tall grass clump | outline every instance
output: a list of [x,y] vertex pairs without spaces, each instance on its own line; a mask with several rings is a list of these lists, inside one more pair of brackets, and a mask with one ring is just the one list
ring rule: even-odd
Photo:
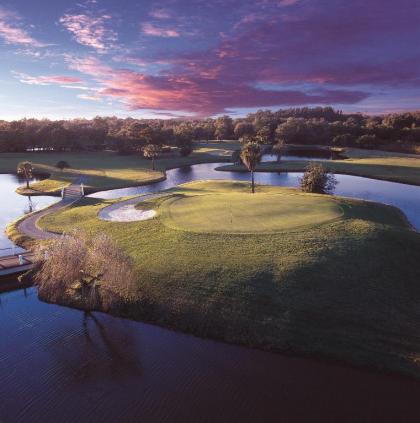
[[101,234],[91,237],[82,232],[74,232],[51,241],[48,246],[39,250],[39,263],[35,272],[34,279],[40,298],[46,301],[64,304],[87,310],[116,311],[128,303],[135,292],[135,276],[132,259],[123,252],[112,239],[105,234]]

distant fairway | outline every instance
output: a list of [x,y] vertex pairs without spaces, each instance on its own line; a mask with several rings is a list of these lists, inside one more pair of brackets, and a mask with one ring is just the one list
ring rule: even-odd
[[293,194],[278,194],[260,193],[256,194],[244,193],[230,193],[228,194],[212,194],[170,198],[161,205],[161,211],[164,223],[171,228],[204,233],[268,233],[295,230],[318,225],[338,219],[343,215],[343,211],[334,199],[327,197]]

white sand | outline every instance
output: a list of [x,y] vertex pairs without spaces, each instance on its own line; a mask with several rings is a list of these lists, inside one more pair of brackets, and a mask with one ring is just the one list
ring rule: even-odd
[[152,198],[156,198],[163,195],[159,193],[155,193],[137,197],[127,200],[116,203],[106,207],[101,210],[98,215],[99,219],[107,221],[119,222],[123,222],[142,221],[151,219],[156,216],[157,212],[154,210],[146,210],[136,209],[135,206],[140,202]]
[[125,205],[113,210],[105,210],[101,211],[99,215],[100,219],[110,221],[126,222],[137,221],[141,221],[151,219],[156,215],[156,210],[146,210],[136,209],[134,205]]

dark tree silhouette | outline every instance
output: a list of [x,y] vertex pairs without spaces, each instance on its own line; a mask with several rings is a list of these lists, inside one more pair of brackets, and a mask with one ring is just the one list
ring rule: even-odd
[[246,167],[251,173],[251,179],[252,193],[256,192],[255,191],[254,174],[257,164],[261,162],[261,148],[259,144],[255,142],[249,142],[243,146],[240,157],[243,163]]
[[20,162],[17,167],[17,173],[25,178],[26,184],[26,188],[29,189],[29,182],[30,180],[33,176],[33,167],[31,163],[27,161],[23,162]]
[[159,156],[161,150],[159,146],[157,145],[151,144],[147,144],[143,149],[143,153],[144,157],[152,160],[152,169],[155,170],[155,161]]

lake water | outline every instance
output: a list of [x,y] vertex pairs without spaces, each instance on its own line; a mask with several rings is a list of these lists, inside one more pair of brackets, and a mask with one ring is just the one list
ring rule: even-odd
[[[306,156],[300,156],[292,155],[284,154],[286,155],[281,155],[281,160],[290,161],[320,161],[331,160],[331,158],[317,158]],[[277,160],[277,155],[273,154],[263,154],[261,158],[262,163],[263,162],[276,162]]]
[[[162,422],[300,422],[304,421],[351,422],[373,422],[420,421],[420,381],[341,366],[309,359],[288,357],[197,338],[141,323],[112,317],[101,313],[87,315],[80,311],[41,302],[34,288],[0,294],[0,422]],[[394,204],[401,208],[419,229],[420,223],[416,210],[420,210],[420,187],[339,175],[336,193]],[[249,180],[249,173],[214,172],[218,164],[205,164],[167,171],[168,180],[153,185],[94,194],[98,197],[112,198],[167,189],[177,184],[200,179],[226,179]],[[0,215],[2,226],[25,212],[29,200],[14,193],[18,181],[9,175],[0,175],[2,196],[7,199]],[[257,173],[257,183],[297,186],[300,173],[267,174]],[[57,198],[35,197],[36,206],[51,204]]]
[[[25,214],[45,207],[58,201],[58,198],[47,196],[36,196],[28,197],[19,195],[15,193],[16,188],[24,184],[24,180],[15,175],[7,174],[0,174],[0,193],[1,197],[0,212],[0,256],[12,254],[12,249],[13,245],[4,233],[6,226],[12,221]],[[17,247],[16,252],[23,250]],[[30,181],[36,181],[40,179],[35,178]]]
[[177,333],[154,326],[94,313],[90,317],[77,310],[39,302],[34,288],[0,295],[0,419],[1,423],[34,422],[180,422],[184,423],[211,422],[262,422],[266,423],[323,421],[330,422],[415,422],[420,420],[420,382],[400,377],[365,371],[303,358],[296,358],[234,346]]

